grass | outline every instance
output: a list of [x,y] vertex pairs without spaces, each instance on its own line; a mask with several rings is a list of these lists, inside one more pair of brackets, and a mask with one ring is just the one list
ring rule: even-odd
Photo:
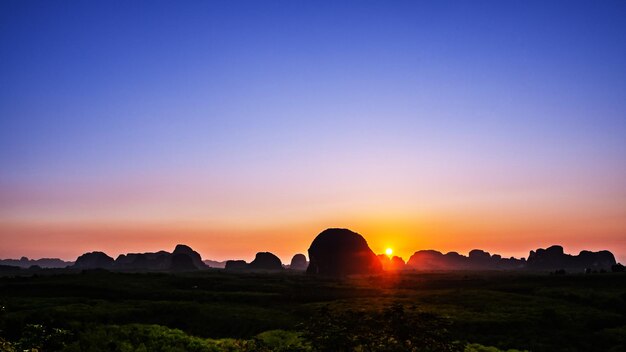
[[394,304],[415,308],[420,312],[429,313],[448,322],[448,339],[467,343],[467,350],[489,350],[489,346],[504,350],[513,349],[535,351],[595,351],[626,350],[626,274],[569,275],[559,276],[502,272],[407,273],[343,279],[316,278],[297,273],[264,274],[226,273],[221,270],[182,274],[140,274],[97,272],[59,274],[56,270],[54,275],[41,275],[34,277],[0,278],[0,304],[5,307],[0,318],[0,335],[7,341],[18,341],[23,338],[26,327],[34,324],[67,330],[74,339],[90,331],[105,331],[113,326],[159,326],[165,329],[174,329],[193,338],[210,339],[233,339],[257,341],[268,331],[283,331],[266,338],[277,347],[280,339],[292,341],[306,326],[307,321],[323,307],[337,313],[354,311],[374,314]]

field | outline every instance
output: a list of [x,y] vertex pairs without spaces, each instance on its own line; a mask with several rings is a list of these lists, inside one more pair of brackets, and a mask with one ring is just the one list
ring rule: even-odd
[[293,272],[277,274],[237,274],[212,270],[182,274],[89,272],[75,273],[43,272],[38,276],[0,278],[0,350],[7,351],[37,348],[44,351],[222,351],[231,350],[266,351],[355,350],[368,351],[439,350],[491,351],[515,349],[533,351],[626,351],[626,275],[616,273],[580,275],[558,275],[500,272],[405,273],[343,279],[316,278]]

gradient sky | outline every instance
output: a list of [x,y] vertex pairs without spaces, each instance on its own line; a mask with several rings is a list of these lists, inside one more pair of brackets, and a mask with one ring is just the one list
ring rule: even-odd
[[528,250],[560,243],[569,251],[609,249],[626,260],[626,1],[246,1],[4,1],[0,2],[0,257],[59,257],[72,260],[85,251],[102,250],[113,256],[126,252],[172,250],[176,243],[187,243],[209,259],[252,259],[257,251],[272,251],[287,262],[295,252],[305,252],[315,235],[327,227],[348,227],[364,235],[375,253],[390,247],[405,258],[418,249],[467,252],[476,247],[507,256],[527,256]]

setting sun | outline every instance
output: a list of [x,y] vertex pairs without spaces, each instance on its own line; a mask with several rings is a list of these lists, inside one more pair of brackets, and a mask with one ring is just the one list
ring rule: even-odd
[[386,255],[391,256],[393,252],[394,251],[390,248],[387,248],[385,251]]

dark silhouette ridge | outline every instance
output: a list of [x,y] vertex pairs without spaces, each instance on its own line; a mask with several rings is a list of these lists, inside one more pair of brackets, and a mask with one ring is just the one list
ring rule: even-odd
[[404,270],[406,266],[405,262],[404,261],[401,257],[396,256],[390,257],[384,254],[379,254],[378,257],[381,262],[384,271],[395,271]]
[[424,250],[415,252],[406,264],[409,268],[419,270],[519,270],[548,271],[563,270],[575,272],[583,272],[587,269],[594,270],[610,270],[615,263],[615,259],[612,253],[608,251],[593,252],[589,251],[581,251],[579,255],[564,254],[562,246],[552,246],[546,249],[539,249],[535,251],[531,251],[528,259],[504,258],[496,254],[492,255],[487,252],[477,249],[470,251],[469,256],[464,256],[452,251],[446,254],[433,250]]
[[313,241],[308,251],[310,262],[306,272],[309,274],[316,274],[334,276],[340,276],[356,274],[368,274],[382,272],[382,265],[378,258],[369,247],[365,239],[359,234],[346,229],[336,228],[332,228],[323,231]]
[[203,263],[209,267],[212,268],[219,268],[224,269],[226,264],[226,261],[219,261],[211,260],[205,259],[207,260],[203,260]]
[[96,251],[92,252],[86,253],[78,257],[73,267],[77,269],[97,269],[101,268],[104,269],[108,269],[112,267],[114,262],[114,259],[102,252]]
[[282,262],[277,256],[269,252],[260,252],[256,254],[256,255],[254,260],[248,265],[248,269],[253,270],[266,270],[270,271],[283,270]]
[[508,258],[504,258],[496,254],[492,255],[488,252],[476,249],[469,252],[469,256],[465,256],[455,252],[450,252],[445,255],[438,251],[432,250],[424,250],[415,252],[407,262],[407,266],[412,269],[421,270],[510,270],[523,269],[525,264],[525,259]]
[[[565,254],[562,246],[556,245],[531,251],[527,259],[506,258],[478,249],[471,250],[467,256],[454,252],[444,254],[435,250],[421,250],[414,253],[406,263],[399,256],[390,258],[382,254],[377,256],[373,253],[362,236],[347,229],[333,228],[322,231],[314,240],[309,249],[310,264],[303,254],[296,254],[288,267],[294,270],[307,270],[307,273],[337,276],[346,275],[375,273],[381,270],[392,271],[411,269],[416,270],[515,270],[581,272],[602,272],[623,270],[621,264],[617,264],[613,254],[606,250],[595,252],[584,250],[577,255]],[[172,253],[161,251],[153,253],[131,253],[119,255],[115,260],[102,252],[91,252],[81,255],[73,265],[56,258],[45,258],[34,260],[26,258],[0,260],[0,265],[25,269],[39,270],[50,268],[69,268],[86,270],[101,269],[120,271],[183,271],[201,269],[207,269],[211,266],[231,270],[282,270],[283,266],[279,258],[268,252],[259,252],[249,265],[244,261],[234,261],[220,262],[208,260],[203,262],[200,254],[188,246],[179,243]],[[184,255],[190,258],[193,268],[187,264],[187,260],[181,257],[174,263],[172,258],[176,255]]]
[[[101,252],[87,253],[78,258],[73,268],[82,269],[95,269],[99,268],[122,271],[167,271],[171,270],[178,271],[185,271],[203,269],[208,268],[202,261],[200,255],[189,247],[185,245],[177,245],[173,253],[165,251],[161,251],[153,253],[131,253],[119,255],[115,260]],[[187,264],[187,260],[180,256],[185,256],[189,258],[189,262],[191,266]],[[176,262],[173,257],[177,257]]]
[[243,271],[247,270],[248,266],[248,264],[243,260],[227,260],[225,264],[225,270],[238,271]]
[[610,270],[612,266],[616,264],[615,256],[610,252],[605,250],[603,251],[594,252],[583,250],[577,256],[573,255],[565,254],[562,246],[554,245],[545,249],[541,248],[530,252],[527,264],[528,269],[535,270],[547,270],[562,269],[570,271],[583,271],[587,269],[594,270]]
[[199,253],[195,251],[190,247],[186,245],[180,244],[178,244],[175,248],[172,254],[174,255],[179,254],[184,254],[188,255],[191,259],[194,266],[198,269],[205,269],[206,267],[205,263],[203,262]]
[[32,266],[38,266],[42,268],[64,268],[70,266],[74,264],[74,262],[68,261],[64,261],[60,259],[56,258],[43,258],[34,260],[26,257],[22,257],[21,259],[6,259],[0,260],[0,265],[4,265],[15,266],[26,269]]
[[248,264],[243,260],[230,260],[226,261],[225,266],[225,270],[232,271],[280,271],[284,269],[282,263],[279,258],[275,255],[269,252],[260,252],[256,254],[255,258],[252,262]]
[[307,269],[309,263],[308,262],[304,254],[298,254],[294,255],[289,266],[289,268],[293,270],[304,271]]
[[119,255],[115,262],[115,269],[122,270],[169,270],[171,263],[171,254],[165,251],[161,251],[153,253],[131,253]]
[[200,270],[194,262],[192,257],[187,254],[183,253],[178,253],[173,255],[172,253],[171,260],[170,270],[175,271],[193,271]]

